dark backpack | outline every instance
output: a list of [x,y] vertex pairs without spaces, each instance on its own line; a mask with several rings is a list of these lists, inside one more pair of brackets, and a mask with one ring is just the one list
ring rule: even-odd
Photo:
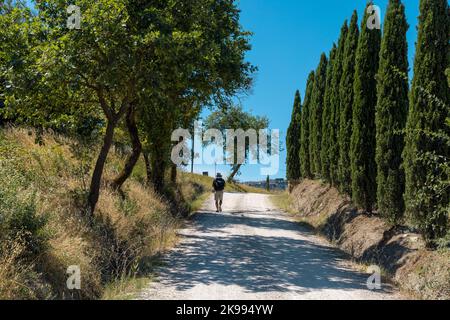
[[217,178],[219,179],[216,179],[214,183],[215,189],[217,191],[223,191],[225,188],[225,180],[221,178]]

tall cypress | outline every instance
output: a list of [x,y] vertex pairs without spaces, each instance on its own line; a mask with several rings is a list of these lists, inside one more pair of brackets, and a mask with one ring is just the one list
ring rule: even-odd
[[322,120],[322,126],[321,155],[322,176],[325,180],[330,182],[330,170],[329,153],[331,140],[330,139],[330,126],[332,111],[331,99],[332,95],[332,82],[333,68],[336,56],[337,48],[335,44],[333,44],[333,47],[330,52],[329,58],[329,62],[327,67],[326,76],[326,87],[324,97]]
[[[356,59],[354,86],[354,97],[352,123],[353,122],[351,141],[351,150],[350,154],[351,164],[352,192],[352,198],[355,204],[371,212],[376,202],[376,176],[377,170],[375,159],[376,142],[375,111],[377,100],[377,86],[376,77],[379,65],[379,55],[381,40],[381,30],[376,28],[371,29],[367,27],[367,22],[371,14],[366,10],[362,21],[361,32],[359,38]],[[368,6],[372,4],[368,2]]]
[[313,70],[309,75],[307,82],[305,96],[301,114],[300,139],[300,158],[301,176],[304,178],[312,178],[311,170],[310,155],[309,149],[310,147],[310,136],[309,132],[311,98],[314,84],[314,80],[315,76]]
[[447,0],[420,0],[420,12],[414,69],[414,76],[410,96],[410,105],[406,133],[406,143],[404,153],[404,163],[406,178],[405,202],[407,215],[414,224],[420,229],[428,243],[446,233],[448,222],[448,205],[449,201],[448,174],[445,170],[445,161],[448,161],[450,150],[447,139],[450,134],[450,129],[445,123],[449,115],[450,92],[445,74],[445,70],[449,63],[449,39],[450,29],[449,8]]
[[338,171],[339,149],[338,135],[340,119],[340,104],[339,89],[342,76],[345,43],[348,31],[347,21],[345,21],[341,29],[336,55],[335,59],[333,63],[332,82],[331,80],[330,103],[331,107],[330,122],[328,126],[329,144],[328,157],[330,176],[330,181],[333,186],[338,186]]
[[340,84],[340,107],[339,142],[339,156],[338,167],[340,188],[343,193],[351,194],[351,180],[350,157],[350,143],[352,131],[352,110],[354,98],[354,91],[353,91],[355,67],[355,59],[359,36],[357,11],[354,11],[351,19],[344,50],[343,71]]
[[311,169],[314,176],[319,178],[321,175],[321,161],[320,157],[322,130],[322,117],[324,97],[326,85],[326,74],[328,61],[324,52],[321,56],[320,62],[316,70],[315,75],[314,88],[313,86],[312,105],[310,119],[311,119],[310,128],[310,137],[311,145],[310,149],[311,155]]
[[297,181],[301,178],[300,165],[300,135],[301,113],[301,101],[300,92],[297,90],[295,94],[294,104],[291,118],[291,122],[287,132],[286,144],[287,148],[287,177],[288,181],[293,182]]
[[380,53],[380,65],[377,77],[378,85],[377,89],[378,95],[376,110],[376,152],[377,174],[377,194],[378,210],[389,222],[396,224],[401,221],[404,211],[404,204],[403,197],[405,181],[404,172],[402,166],[402,153],[404,146],[404,139],[403,132],[405,128],[408,110],[408,92],[409,88],[408,81],[408,47],[406,35],[408,28],[405,13],[405,8],[400,0],[390,0],[388,6],[384,23],[384,31]]

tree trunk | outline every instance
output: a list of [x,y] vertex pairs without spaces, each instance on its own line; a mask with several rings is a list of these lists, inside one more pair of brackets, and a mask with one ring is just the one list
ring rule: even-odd
[[152,154],[152,160],[151,158],[152,166],[152,182],[155,192],[160,193],[158,194],[163,194],[164,188],[164,184],[166,169],[166,164],[164,160],[163,159],[165,155],[158,153],[154,153],[156,154]]
[[194,172],[195,152],[195,136],[193,136],[192,141],[191,158],[191,174],[195,173]]
[[154,168],[154,169],[152,173],[152,181],[155,192],[156,192],[159,194],[163,194],[164,188],[164,170],[160,168]]
[[145,163],[147,179],[147,184],[150,186],[152,182],[152,171],[151,164],[149,156],[147,152],[143,152],[143,155]]
[[229,184],[230,183],[233,182],[234,177],[235,177],[241,168],[242,166],[242,164],[239,164],[235,166],[234,165],[233,170],[231,174],[228,179]]
[[103,145],[99,154],[92,177],[88,199],[88,203],[90,211],[90,215],[94,215],[95,208],[99,198],[101,184],[101,180],[104,168],[109,151],[112,145],[114,135],[114,131],[118,121],[113,120],[109,120],[107,124],[106,132],[104,138]]
[[135,166],[139,159],[140,155],[142,151],[142,145],[139,138],[139,134],[138,129],[136,123],[135,114],[135,110],[133,106],[127,113],[126,122],[127,129],[131,139],[132,147],[132,152],[127,159],[125,166],[121,173],[113,180],[112,186],[114,190],[118,190],[122,187],[126,180],[130,177]]
[[177,167],[176,165],[172,163],[171,166],[171,183],[175,185],[177,181]]

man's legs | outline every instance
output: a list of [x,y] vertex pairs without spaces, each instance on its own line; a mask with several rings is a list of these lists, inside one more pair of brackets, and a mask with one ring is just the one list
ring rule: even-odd
[[222,212],[222,208],[224,193],[224,191],[221,191],[219,194],[219,212]]
[[215,198],[216,212],[220,212],[219,209],[219,192],[217,191],[216,190],[214,196]]
[[216,191],[215,194],[215,203],[217,211],[215,212],[222,212],[223,195],[223,191]]

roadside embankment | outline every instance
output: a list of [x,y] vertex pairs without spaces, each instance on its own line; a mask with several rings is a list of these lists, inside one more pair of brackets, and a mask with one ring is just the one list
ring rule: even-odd
[[356,209],[349,200],[342,196],[336,189],[317,181],[306,180],[294,188],[286,201],[277,200],[286,204],[286,209],[293,214],[303,223],[309,224],[330,241],[349,254],[358,262],[379,265],[386,275],[391,279],[405,292],[422,299],[450,299],[450,252],[448,248],[434,251],[427,249],[420,235],[415,233],[406,227],[392,227],[379,217],[375,215],[370,215]]

